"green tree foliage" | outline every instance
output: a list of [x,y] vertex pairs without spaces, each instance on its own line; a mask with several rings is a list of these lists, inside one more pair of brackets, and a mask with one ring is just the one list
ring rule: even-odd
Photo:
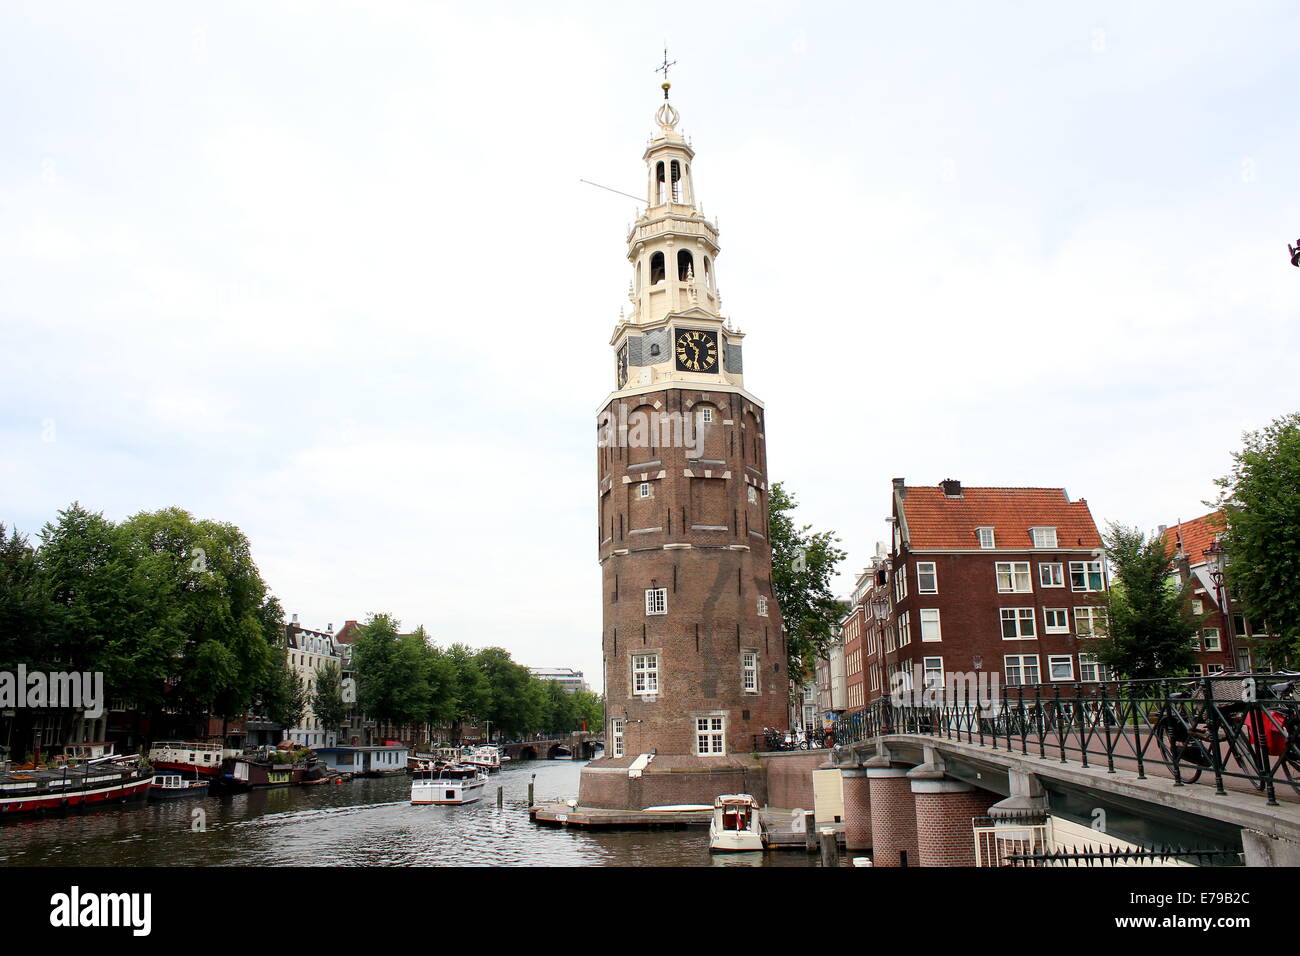
[[323,728],[329,731],[336,731],[342,726],[348,715],[349,706],[343,699],[340,667],[336,661],[326,661],[316,672],[315,689],[311,696],[311,709]]
[[1233,455],[1234,463],[1230,474],[1218,481],[1227,527],[1223,544],[1228,552],[1227,583],[1236,607],[1279,640],[1271,647],[1265,642],[1255,646],[1276,664],[1285,655],[1293,661],[1300,656],[1300,412],[1277,418],[1264,429],[1243,435],[1243,447]]
[[794,680],[805,679],[811,672],[816,657],[825,651],[843,614],[843,604],[832,594],[831,581],[846,553],[837,546],[838,539],[832,531],[813,532],[810,525],[796,526],[792,513],[797,507],[797,501],[779,481],[772,487],[769,499],[769,521],[773,569],[773,584],[784,626],[790,678]]
[[251,703],[254,712],[274,723],[287,727],[298,727],[305,713],[309,695],[300,677],[288,664],[286,660],[280,660],[269,668],[268,674],[263,678],[257,694]]
[[486,680],[489,695],[487,709],[476,716],[490,721],[501,734],[511,735],[533,732],[543,729],[545,713],[545,691],[524,666],[515,663],[508,652],[498,646],[481,649],[474,657]]
[[0,669],[13,672],[20,663],[47,670],[49,604],[36,553],[26,537],[13,530],[6,533],[4,525],[0,523]]
[[1091,650],[1101,662],[1115,669],[1121,677],[1136,679],[1176,676],[1187,673],[1195,665],[1195,653],[1190,644],[1198,625],[1189,612],[1188,585],[1176,586],[1171,582],[1172,566],[1161,536],[1147,537],[1137,529],[1111,523],[1104,539],[1112,574],[1109,590],[1096,601],[1107,614],[1106,635],[1089,642]]

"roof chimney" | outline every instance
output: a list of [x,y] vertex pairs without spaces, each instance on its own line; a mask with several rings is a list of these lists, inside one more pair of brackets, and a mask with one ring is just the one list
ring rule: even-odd
[[951,498],[958,498],[962,497],[961,481],[952,479],[945,479],[941,484],[942,489],[945,496]]
[[906,497],[905,479],[901,477],[892,479],[893,488],[895,493],[900,499]]
[[297,613],[292,614],[292,624],[296,626],[298,625],[299,618]]

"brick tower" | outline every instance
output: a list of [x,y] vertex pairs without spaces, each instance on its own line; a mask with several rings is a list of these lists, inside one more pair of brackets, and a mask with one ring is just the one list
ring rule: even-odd
[[647,205],[627,237],[631,311],[620,319],[612,335],[614,387],[598,415],[598,548],[602,568],[603,652],[607,742],[605,756],[584,769],[579,800],[583,806],[635,809],[662,804],[709,803],[720,792],[749,792],[765,799],[763,777],[751,752],[765,727],[786,727],[788,686],[782,624],[771,582],[764,406],[743,385],[742,333],[723,317],[717,283],[718,230],[698,209],[692,173],[694,150],[677,130],[680,116],[670,103],[666,81],[656,134],[643,153],[648,170]]

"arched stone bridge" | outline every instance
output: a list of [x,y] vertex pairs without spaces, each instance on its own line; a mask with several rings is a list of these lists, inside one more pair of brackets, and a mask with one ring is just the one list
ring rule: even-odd
[[500,749],[514,762],[525,760],[550,759],[563,759],[586,760],[594,758],[604,747],[604,734],[576,732],[568,735],[554,735],[502,744]]

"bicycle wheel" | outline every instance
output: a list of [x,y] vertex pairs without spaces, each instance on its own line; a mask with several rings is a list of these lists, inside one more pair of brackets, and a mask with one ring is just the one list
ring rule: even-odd
[[1167,715],[1159,720],[1153,730],[1161,753],[1175,779],[1185,784],[1198,782],[1203,769],[1199,761],[1185,759],[1192,753],[1189,732],[1175,716]]

